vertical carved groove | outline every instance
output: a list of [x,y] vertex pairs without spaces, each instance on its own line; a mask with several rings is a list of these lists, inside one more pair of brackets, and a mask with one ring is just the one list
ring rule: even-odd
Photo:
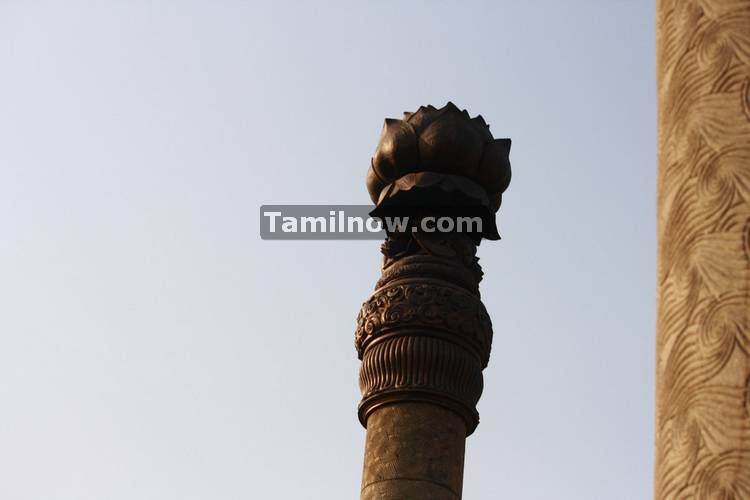
[[371,346],[364,355],[360,372],[360,387],[363,397],[361,418],[365,420],[371,404],[378,404],[386,399],[391,402],[401,400],[429,400],[453,409],[458,407],[470,431],[477,425],[477,415],[473,409],[480,398],[483,386],[481,366],[477,357],[457,344],[444,340],[427,336],[410,336],[406,335],[386,339]]

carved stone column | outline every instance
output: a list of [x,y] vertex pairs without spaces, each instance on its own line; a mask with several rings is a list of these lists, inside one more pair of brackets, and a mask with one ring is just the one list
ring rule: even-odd
[[659,131],[658,228],[659,243],[658,272],[656,471],[656,499],[750,499],[750,406],[749,402],[750,352],[750,0],[659,0],[657,10]]
[[422,232],[390,233],[382,248],[384,259],[382,275],[371,296],[364,304],[357,319],[356,348],[361,361],[359,418],[367,431],[361,499],[453,500],[461,498],[465,438],[475,430],[479,419],[476,406],[483,389],[482,369],[488,364],[492,334],[491,321],[481,301],[478,286],[482,273],[475,250],[482,238],[498,239],[494,218],[510,180],[509,139],[494,139],[481,116],[472,119],[449,102],[444,108],[422,107],[415,113],[406,113],[403,120],[387,119],[368,173],[367,185],[378,215],[428,215],[462,212],[483,213],[484,227],[476,233],[440,237]]

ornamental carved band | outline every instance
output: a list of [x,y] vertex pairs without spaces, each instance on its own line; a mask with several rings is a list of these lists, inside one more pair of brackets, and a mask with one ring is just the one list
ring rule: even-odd
[[490,319],[478,297],[447,282],[432,281],[427,283],[414,280],[406,283],[392,284],[378,290],[363,306],[358,319],[356,342],[362,364],[360,374],[360,386],[363,397],[359,415],[360,421],[365,425],[370,412],[383,404],[406,399],[435,402],[457,411],[464,419],[470,432],[478,423],[478,414],[474,408],[480,398],[483,385],[481,372],[488,360],[492,334]]
[[482,371],[488,364],[492,337],[491,321],[481,300],[478,285],[483,275],[475,251],[482,238],[498,239],[494,218],[510,180],[509,139],[494,139],[481,116],[472,118],[449,102],[444,108],[422,107],[415,113],[406,113],[403,120],[387,120],[367,177],[368,192],[376,205],[373,215],[396,214],[405,207],[419,205],[423,211],[438,206],[477,206],[489,215],[487,227],[472,236],[454,235],[440,239],[421,233],[389,234],[381,249],[384,256],[382,275],[371,297],[364,303],[357,319],[355,345],[361,361],[359,420],[367,428],[368,416],[381,407],[402,402],[429,402],[454,411],[464,420],[468,434],[473,432],[479,421],[476,405],[483,390]]
[[656,499],[750,499],[750,404],[749,391],[750,363],[750,0],[659,0],[657,19],[659,126],[658,230],[659,240],[658,275],[656,465]]

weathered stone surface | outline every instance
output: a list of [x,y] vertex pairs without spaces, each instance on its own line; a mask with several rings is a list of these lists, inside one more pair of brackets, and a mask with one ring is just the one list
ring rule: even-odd
[[750,499],[750,406],[748,397],[750,368],[750,0],[659,0],[657,10],[659,131],[658,228],[659,241],[658,272],[656,472],[656,499]]
[[462,419],[453,412],[432,404],[406,402],[396,405],[386,406],[375,411],[368,420],[361,500],[455,500],[461,498],[466,427]]

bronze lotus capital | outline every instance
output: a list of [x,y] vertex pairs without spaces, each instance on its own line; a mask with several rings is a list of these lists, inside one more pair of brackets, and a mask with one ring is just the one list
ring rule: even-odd
[[[488,125],[480,115],[471,118],[466,110],[461,110],[449,101],[443,108],[438,109],[430,105],[421,107],[414,113],[404,113],[404,119],[386,119],[379,142],[367,174],[367,187],[372,201],[379,206],[394,193],[408,191],[408,184],[415,185],[426,184],[451,186],[453,193],[477,200],[493,212],[497,212],[502,200],[502,194],[508,186],[511,178],[509,155],[511,140],[506,138],[494,139]],[[441,182],[435,177],[453,177],[452,181]],[[430,174],[428,179],[422,179],[424,173]],[[477,196],[477,188],[485,194]],[[456,176],[464,179],[457,181]]]

